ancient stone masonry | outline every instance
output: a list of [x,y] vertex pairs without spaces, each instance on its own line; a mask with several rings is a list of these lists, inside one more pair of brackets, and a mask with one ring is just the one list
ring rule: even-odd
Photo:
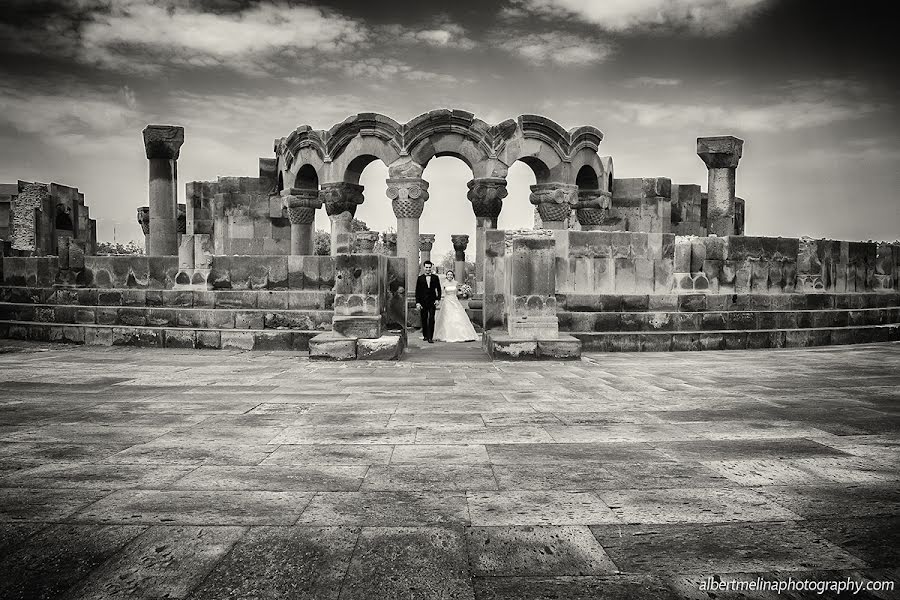
[[576,185],[556,183],[546,183],[531,186],[530,202],[537,207],[538,212],[543,223],[543,227],[547,229],[565,229],[565,222],[569,219],[574,208],[578,203],[578,189]]
[[451,236],[451,240],[454,250],[454,265],[456,278],[461,282],[466,282],[468,279],[468,275],[466,272],[466,257],[465,252],[469,242],[469,235],[455,234]]
[[707,211],[708,233],[722,236],[735,235],[735,179],[736,169],[742,154],[743,140],[732,136],[697,138],[697,153],[708,167],[708,200]]
[[148,125],[143,132],[144,144],[147,158],[149,162],[150,218],[153,223],[150,233],[149,246],[146,251],[148,255],[178,255],[177,161],[181,147],[184,142],[184,127],[161,125]]
[[[167,347],[302,350],[319,359],[395,359],[401,356],[416,312],[407,310],[421,262],[431,257],[435,235],[420,233],[420,220],[430,193],[423,171],[433,157],[454,156],[472,170],[467,192],[475,228],[475,291],[465,310],[481,331],[484,350],[494,359],[577,358],[583,350],[679,350],[769,348],[900,340],[900,243],[744,236],[747,203],[736,195],[736,173],[744,142],[731,136],[697,138],[697,153],[708,167],[708,189],[662,177],[615,178],[612,159],[597,155],[603,133],[592,127],[563,128],[543,116],[523,115],[492,126],[463,111],[438,109],[402,125],[383,115],[362,112],[324,131],[303,126],[274,143],[274,158],[259,158],[258,175],[187,183],[184,208],[176,202],[177,161],[185,134],[180,126],[148,126],[143,133],[150,174],[149,203],[136,212],[150,253],[146,256],[91,256],[97,236],[82,195],[72,187],[21,182],[0,187],[0,336],[104,345],[131,344]],[[378,159],[388,168],[385,195],[397,221],[396,232],[352,231],[352,220],[365,197],[360,178],[367,165]],[[499,230],[504,202],[526,202],[525,198],[509,198],[506,176],[517,160],[529,166],[536,178],[528,200],[535,207],[537,230]],[[315,212],[323,207],[331,222],[331,256],[313,256]],[[452,235],[457,280],[464,282],[469,235]]]
[[84,195],[75,188],[54,183],[48,184],[19,181],[13,184],[0,184],[0,241],[8,247],[3,251],[6,256],[25,255],[67,255],[71,246],[79,254],[94,254],[96,250],[96,221],[89,216],[89,209],[84,200]]

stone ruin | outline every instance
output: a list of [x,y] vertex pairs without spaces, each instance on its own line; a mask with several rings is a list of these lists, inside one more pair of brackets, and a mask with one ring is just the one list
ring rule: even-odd
[[[662,177],[615,179],[613,160],[598,153],[604,134],[590,125],[567,130],[539,115],[523,115],[492,126],[463,111],[438,109],[401,124],[383,115],[361,112],[325,131],[303,126],[274,142],[274,158],[260,158],[257,177],[220,177],[214,182],[187,182],[184,206],[177,203],[177,163],[185,135],[181,126],[149,126],[143,131],[150,181],[149,203],[136,212],[146,237],[147,256],[91,256],[96,237],[83,202],[64,204],[79,223],[67,245],[42,219],[57,205],[51,184],[46,194],[21,183],[7,211],[0,195],[0,232],[10,248],[3,257],[0,293],[0,336],[24,339],[172,347],[302,350],[314,358],[349,359],[398,358],[403,354],[408,327],[417,325],[410,294],[422,262],[429,258],[435,236],[420,232],[419,220],[430,192],[422,173],[433,156],[453,156],[465,162],[474,173],[466,194],[474,216],[475,296],[468,302],[470,318],[483,333],[483,347],[493,358],[577,358],[583,350],[615,351],[774,348],[900,339],[900,244],[745,236],[745,201],[736,196],[736,176],[744,141],[731,136],[698,138],[696,152],[708,169],[707,188]],[[351,221],[366,196],[359,180],[364,167],[380,159],[390,170],[383,192],[397,219],[396,233],[352,232]],[[516,160],[528,165],[536,178],[528,200],[535,208],[535,231],[498,230],[498,219],[508,199],[506,175]],[[314,255],[314,215],[323,208],[331,221],[331,256]],[[457,274],[464,280],[469,235],[452,235]],[[83,260],[56,257],[84,242]]]

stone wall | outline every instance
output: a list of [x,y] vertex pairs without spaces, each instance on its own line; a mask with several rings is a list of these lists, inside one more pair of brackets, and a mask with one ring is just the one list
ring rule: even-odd
[[715,294],[744,293],[764,294],[829,292],[844,293],[889,291],[898,289],[898,265],[900,261],[900,243],[852,242],[820,239],[729,236],[725,237],[679,237],[676,241],[675,265],[676,291],[683,293],[690,291]]
[[672,290],[675,243],[675,234],[589,231],[573,232],[553,232],[556,240],[556,277],[557,293],[638,294],[667,294]]
[[614,180],[612,203],[612,214],[624,220],[626,231],[652,233],[667,233],[672,231],[672,186],[670,178],[629,178]]
[[89,211],[84,202],[84,195],[75,188],[54,183],[48,184],[19,181],[14,184],[0,184],[0,240],[9,241],[11,254],[23,256],[34,255],[40,256],[62,254],[67,255],[71,239],[85,254],[94,254],[96,250],[96,221],[89,218]]
[[290,224],[280,196],[271,195],[270,182],[259,178],[247,177],[221,177],[215,182],[191,182],[186,185],[187,234],[208,234],[212,236],[215,255],[290,255]]

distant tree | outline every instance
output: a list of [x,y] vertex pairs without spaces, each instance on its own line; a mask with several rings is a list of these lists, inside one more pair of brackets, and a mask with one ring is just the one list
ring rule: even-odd
[[145,252],[143,247],[133,240],[124,244],[116,242],[99,242],[97,245],[97,255],[143,255]]
[[[314,250],[315,255],[326,256],[330,254],[331,250],[331,238],[330,233],[323,230],[319,230],[315,231]],[[351,223],[351,232],[366,231],[370,231],[370,229],[364,221],[354,218]]]

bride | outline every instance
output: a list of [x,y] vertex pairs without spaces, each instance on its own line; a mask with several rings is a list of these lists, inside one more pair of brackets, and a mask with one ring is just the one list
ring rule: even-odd
[[434,335],[434,340],[449,342],[458,342],[473,341],[477,339],[475,330],[457,296],[457,284],[452,270],[446,270],[445,281],[443,285],[443,293],[435,324]]

